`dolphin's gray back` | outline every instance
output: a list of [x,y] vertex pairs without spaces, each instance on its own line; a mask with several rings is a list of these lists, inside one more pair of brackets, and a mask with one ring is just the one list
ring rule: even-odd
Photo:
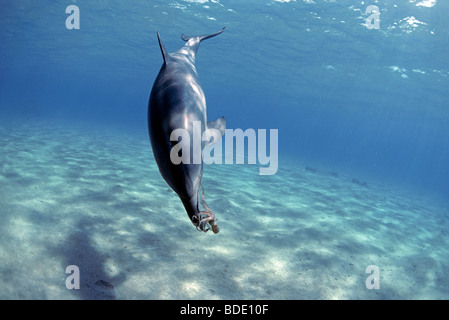
[[[171,61],[162,67],[153,87],[150,97],[149,123],[150,137],[153,148],[154,155],[159,167],[162,176],[177,194],[182,198],[190,198],[197,192],[202,168],[202,164],[185,164],[181,163],[176,165],[166,159],[176,141],[170,141],[170,136],[163,133],[172,132],[178,128],[186,129],[193,138],[193,133],[191,124],[195,121],[201,121],[202,125],[206,123],[206,115],[205,104],[198,99],[198,89],[202,92],[197,74],[188,65],[184,65],[178,61]],[[193,141],[190,142],[190,155],[193,156]]]
[[[200,214],[198,197],[203,169],[202,158],[199,164],[193,163],[193,123],[198,120],[201,124],[201,135],[207,128],[206,102],[195,65],[195,59],[197,50],[201,41],[217,35],[224,31],[224,29],[214,34],[192,37],[181,35],[186,44],[176,52],[168,53],[164,46],[158,32],[158,39],[164,62],[154,83],[150,96],[148,110],[148,120],[149,134],[154,156],[163,178],[178,195],[182,201],[190,218],[196,215],[199,221]],[[170,158],[171,150],[179,141],[170,141],[170,134],[176,129],[185,129],[190,135],[190,163],[174,164]],[[199,137],[202,151],[207,143]]]

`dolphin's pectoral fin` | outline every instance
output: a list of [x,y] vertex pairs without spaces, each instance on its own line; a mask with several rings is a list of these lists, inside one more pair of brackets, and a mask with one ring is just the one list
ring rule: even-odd
[[222,137],[224,135],[226,127],[226,120],[224,117],[220,117],[215,121],[208,121],[207,124],[207,128],[210,129],[216,129],[219,131],[220,131]]
[[[207,135],[207,142],[206,146],[208,146],[212,145],[220,140],[223,135],[224,135],[226,127],[226,121],[224,117],[220,117],[215,121],[208,121],[207,124],[206,137]],[[212,140],[210,139],[213,138]]]
[[163,44],[161,39],[160,36],[159,32],[157,32],[157,35],[159,44],[163,58],[164,59],[164,63],[166,63],[166,58],[168,54],[166,50],[164,45]]
[[[222,30],[219,31],[213,34],[204,35],[196,36],[199,37],[199,41],[205,40],[211,38],[220,34],[227,28],[225,27],[223,27]],[[186,41],[186,42],[190,40],[191,38],[195,38],[195,36],[187,36],[184,34],[181,35],[182,40]]]

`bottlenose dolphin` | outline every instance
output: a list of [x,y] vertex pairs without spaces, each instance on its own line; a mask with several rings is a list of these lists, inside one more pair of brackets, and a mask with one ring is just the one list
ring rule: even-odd
[[[148,108],[148,123],[149,135],[153,152],[161,175],[168,184],[177,194],[181,200],[189,217],[198,230],[206,232],[211,228],[215,234],[219,232],[219,228],[216,222],[214,214],[206,204],[204,197],[204,189],[201,183],[203,168],[203,157],[199,163],[192,162],[175,164],[170,159],[171,150],[178,141],[171,141],[171,133],[177,129],[185,129],[189,134],[189,139],[193,139],[193,133],[194,121],[201,121],[201,135],[210,128],[218,129],[220,138],[224,133],[226,125],[224,116],[214,121],[207,121],[205,96],[201,87],[195,64],[195,57],[201,41],[215,36],[223,32],[225,28],[213,34],[190,37],[182,34],[181,38],[186,42],[182,48],[173,53],[168,53],[165,48],[158,32],[157,37],[164,61],[151,90]],[[201,140],[201,154],[208,142]],[[194,156],[193,148],[194,144],[190,143],[190,156]],[[199,197],[199,189],[200,185],[202,189],[201,201]],[[200,211],[199,206],[199,200],[205,209]]]

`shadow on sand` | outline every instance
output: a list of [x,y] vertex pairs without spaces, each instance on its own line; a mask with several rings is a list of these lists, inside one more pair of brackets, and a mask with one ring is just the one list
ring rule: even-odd
[[53,254],[62,256],[63,270],[70,265],[74,265],[78,266],[80,273],[80,289],[71,289],[70,294],[77,295],[80,299],[91,300],[110,300],[116,298],[114,288],[122,283],[126,278],[125,274],[121,271],[112,277],[106,270],[106,262],[109,256],[96,250],[92,243],[89,225],[92,225],[92,221],[87,221],[85,219],[78,222],[74,232],[66,239],[65,243],[55,249]]

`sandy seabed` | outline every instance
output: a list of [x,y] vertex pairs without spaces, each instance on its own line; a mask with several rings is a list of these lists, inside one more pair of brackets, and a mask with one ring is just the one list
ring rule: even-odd
[[[41,121],[29,121],[22,123],[0,123],[0,299],[449,299],[449,205],[446,200],[441,202],[378,182],[359,180],[355,177],[307,164],[283,164],[281,157],[278,173],[272,176],[258,175],[259,166],[241,165],[205,165],[203,180],[207,203],[216,214],[221,230],[219,234],[198,232],[190,222],[180,200],[161,177],[154,160],[146,132],[134,134],[115,128]],[[80,290],[66,288],[66,268],[74,264],[80,269]],[[365,286],[368,265],[378,265],[380,289],[370,289]]]

